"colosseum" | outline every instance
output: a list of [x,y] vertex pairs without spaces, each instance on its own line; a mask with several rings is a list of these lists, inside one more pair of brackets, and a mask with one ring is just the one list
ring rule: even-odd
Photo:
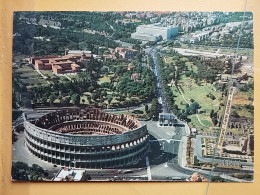
[[117,115],[102,112],[100,109],[94,108],[88,108],[82,109],[78,108],[76,109],[64,109],[47,114],[34,121],[28,121],[26,115],[24,115],[24,121],[26,146],[31,153],[41,159],[54,164],[63,166],[81,168],[117,168],[130,166],[136,164],[146,156],[149,149],[149,137],[146,125],[141,125],[139,121],[132,117],[127,115]]

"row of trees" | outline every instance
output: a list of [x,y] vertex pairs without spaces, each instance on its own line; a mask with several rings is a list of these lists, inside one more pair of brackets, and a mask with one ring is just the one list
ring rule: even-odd
[[[177,105],[175,104],[174,99],[174,95],[171,89],[168,85],[170,79],[168,78],[169,74],[165,74],[164,70],[165,71],[167,72],[167,68],[165,68],[165,63],[163,59],[160,55],[157,55],[157,60],[161,76],[162,84],[162,85],[164,92],[165,99],[167,103],[167,104],[171,111],[179,117],[182,115],[182,114],[179,109]],[[177,80],[175,75],[174,74],[174,79]],[[174,73],[169,73],[173,76]]]
[[140,44],[143,42],[141,41],[136,39],[130,38],[126,38],[124,37],[120,39],[121,41],[134,44]]
[[153,97],[152,102],[150,109],[148,109],[148,105],[145,106],[145,111],[149,119],[150,118],[157,117],[159,112],[159,104],[157,99],[155,97],[154,99]]

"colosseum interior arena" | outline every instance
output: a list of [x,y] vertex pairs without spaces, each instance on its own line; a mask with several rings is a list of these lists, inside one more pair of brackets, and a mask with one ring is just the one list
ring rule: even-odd
[[65,109],[50,113],[34,121],[30,121],[26,119],[26,115],[24,115],[24,125],[25,129],[26,145],[31,153],[41,159],[57,165],[80,168],[117,168],[130,166],[136,164],[146,156],[149,149],[149,137],[146,125],[142,126],[138,120],[128,115],[116,115],[102,112],[100,109],[94,108],[79,109]]

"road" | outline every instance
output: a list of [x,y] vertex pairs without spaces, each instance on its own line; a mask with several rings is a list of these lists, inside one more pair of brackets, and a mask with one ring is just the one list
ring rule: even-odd
[[[217,46],[211,46],[196,44],[191,44],[191,46],[196,47],[209,48],[224,49],[232,49],[233,50],[237,48],[235,47],[231,47]],[[243,47],[239,48],[239,50],[254,50],[251,48],[241,48]],[[182,43],[183,46],[188,46],[190,45],[186,44]]]
[[[184,126],[180,127],[171,127],[173,132],[175,133],[171,135],[172,140],[164,133],[169,128],[160,128],[160,130],[155,131],[151,131],[148,125],[149,133],[152,135],[158,140],[167,139],[167,142],[162,142],[163,148],[161,148],[165,151],[175,154],[176,156],[170,160],[165,164],[169,172],[175,172],[175,175],[171,175],[176,177],[177,173],[183,173],[182,177],[184,177],[184,175],[190,175],[195,171],[182,168],[180,165],[186,164],[186,153],[185,148],[186,150],[186,145],[184,141],[181,141],[183,136],[188,136],[189,134],[189,127],[183,123],[184,122],[178,120],[179,125],[180,124]],[[153,65],[152,69],[155,75],[156,81],[156,87],[157,91],[156,96],[157,94],[158,101],[161,105],[162,109],[162,113],[169,113],[173,114],[168,107],[164,94],[164,90],[162,86],[161,78],[157,58],[157,49],[161,49],[163,47],[161,46],[156,46],[151,49],[149,53],[150,54],[153,61]]]
[[157,47],[152,49],[150,52],[151,58],[152,56],[153,64],[152,71],[154,72],[156,80],[156,93],[158,101],[162,106],[162,112],[165,113],[171,113],[166,102],[164,94],[164,90],[162,86],[161,78],[158,63],[157,58],[157,54],[156,49],[160,49],[161,46],[157,46]]

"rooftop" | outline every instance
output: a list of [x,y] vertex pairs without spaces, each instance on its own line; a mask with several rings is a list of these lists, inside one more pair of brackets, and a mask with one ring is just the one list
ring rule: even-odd
[[55,181],[63,181],[68,179],[68,181],[80,181],[83,175],[84,171],[84,170],[71,169],[65,168],[63,169],[61,169],[57,176],[52,180]]
[[173,25],[169,26],[166,26],[166,25],[159,23],[154,23],[156,24],[141,25],[140,25],[137,27],[147,28],[162,29],[167,30],[178,26]]
[[83,53],[87,54],[91,54],[91,51],[85,50],[70,50],[69,49],[68,54],[83,54]]

